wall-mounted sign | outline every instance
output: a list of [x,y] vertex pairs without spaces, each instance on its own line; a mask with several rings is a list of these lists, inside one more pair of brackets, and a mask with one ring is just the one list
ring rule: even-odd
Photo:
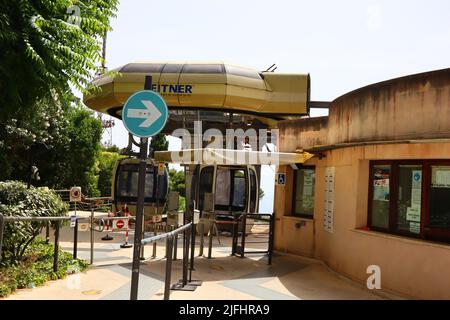
[[323,223],[325,231],[332,233],[333,232],[334,214],[334,201],[335,167],[327,167],[325,171],[325,195],[324,212]]
[[275,183],[276,185],[280,185],[284,186],[286,183],[286,174],[284,173],[277,173],[275,177]]

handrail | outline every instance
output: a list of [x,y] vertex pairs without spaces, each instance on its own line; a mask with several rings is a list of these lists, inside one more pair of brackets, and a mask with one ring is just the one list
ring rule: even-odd
[[182,232],[186,230],[192,226],[192,222],[189,223],[184,225],[172,231],[167,232],[162,234],[149,237],[141,240],[141,245],[147,245],[157,241],[163,240],[169,238],[174,238],[177,234]]

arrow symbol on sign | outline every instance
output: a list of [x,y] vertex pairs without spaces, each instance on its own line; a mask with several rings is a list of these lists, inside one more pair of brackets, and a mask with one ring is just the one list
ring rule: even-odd
[[139,126],[139,127],[146,128],[150,126],[152,124],[163,115],[161,113],[158,109],[151,101],[147,100],[141,100],[142,104],[147,108],[145,109],[128,109],[127,117],[131,118],[135,118],[146,119]]

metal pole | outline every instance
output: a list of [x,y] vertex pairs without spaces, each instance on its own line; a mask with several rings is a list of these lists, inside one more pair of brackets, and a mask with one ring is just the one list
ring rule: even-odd
[[212,247],[213,237],[213,233],[214,221],[211,221],[210,226],[209,236],[208,253],[208,259],[211,259],[212,257]]
[[166,264],[165,279],[164,300],[169,300],[170,294],[171,271],[172,267],[172,254],[174,241],[173,243],[173,237],[169,236],[166,241],[166,258],[167,256]]
[[197,256],[203,256],[204,244],[204,221],[203,219],[201,224],[200,222],[200,238],[199,251],[199,255]]
[[58,262],[59,244],[59,240],[60,222],[58,221],[56,221],[55,237],[54,242],[54,256],[53,267],[53,271],[56,272],[58,271]]
[[183,233],[183,261],[182,280],[182,284],[184,287],[187,283],[187,271],[188,263],[187,258],[188,260],[187,246],[188,248],[187,239],[188,239],[186,230],[184,230]]
[[[156,192],[155,190],[156,196],[156,214],[157,216],[159,212],[158,208],[159,210],[159,165],[158,163],[158,168],[156,174]],[[153,249],[152,258],[156,258],[157,244],[155,241],[153,244]],[[157,235],[156,225],[156,221],[153,225],[154,225],[154,235]]]
[[[144,212],[145,183],[147,162],[146,164],[148,145],[148,138],[141,138],[140,145],[140,161],[139,165],[138,188],[138,194],[136,216],[133,255],[132,274],[131,285],[130,300],[137,300],[138,294],[139,275],[141,243],[143,226]],[[146,75],[144,89],[151,90],[152,84],[152,77]]]
[[2,258],[2,249],[3,241],[4,225],[4,218],[3,214],[0,213],[0,262]]
[[[145,219],[144,215],[145,215],[145,211],[144,213],[142,216],[142,238],[146,237],[145,236]],[[141,261],[145,260],[144,252],[145,248],[145,246],[141,246],[140,253],[140,259]]]
[[274,217],[274,213],[273,212],[270,219],[269,234],[269,247],[268,260],[268,264],[271,265],[272,261],[273,252],[274,234],[274,221],[275,221]]
[[175,234],[174,239],[174,245],[173,256],[173,260],[176,261],[177,259],[178,242],[178,234],[179,233]]
[[190,259],[189,278],[189,282],[193,281],[192,280],[192,271],[196,269],[194,269],[194,264],[195,246],[195,230],[196,224],[193,223],[194,218],[193,220],[192,218],[191,233],[191,250]]
[[246,227],[246,216],[244,212],[242,222],[243,220],[242,227],[242,234],[241,251],[241,257],[244,257],[245,249],[245,245]]
[[73,259],[77,259],[77,251],[78,233],[78,219],[75,220],[74,235],[73,253]]
[[94,210],[91,204],[91,208],[90,225],[90,264],[92,265],[94,262]]
[[49,226],[50,228],[50,223],[51,222],[47,221],[46,226],[46,244],[49,244],[50,238],[49,231],[50,233]]
[[139,272],[140,263],[141,241],[143,232],[143,228],[144,206],[146,166],[146,162],[148,143],[148,138],[141,138],[140,155],[139,171],[138,184],[138,199],[137,204],[136,219],[134,241],[132,275],[130,299],[137,300],[138,294]]

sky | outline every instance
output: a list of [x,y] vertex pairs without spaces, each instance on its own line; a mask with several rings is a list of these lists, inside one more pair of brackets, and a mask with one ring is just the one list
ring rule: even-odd
[[[276,72],[299,73],[311,73],[311,99],[330,101],[349,91],[373,83],[409,74],[450,67],[450,0],[406,1],[325,0],[305,1],[228,0],[224,1],[203,0],[179,1],[122,0],[116,17],[112,22],[113,31],[108,34],[106,58],[106,66],[111,69],[136,61],[172,60],[217,60],[264,70],[274,63],[278,66]],[[272,212],[274,167],[263,169],[262,187],[266,194],[260,204],[261,212]],[[113,143],[121,147],[127,145],[127,133],[119,120],[113,130]],[[171,137],[169,149],[174,150],[179,149],[179,142]],[[324,115],[325,110],[313,110],[311,116]]]

